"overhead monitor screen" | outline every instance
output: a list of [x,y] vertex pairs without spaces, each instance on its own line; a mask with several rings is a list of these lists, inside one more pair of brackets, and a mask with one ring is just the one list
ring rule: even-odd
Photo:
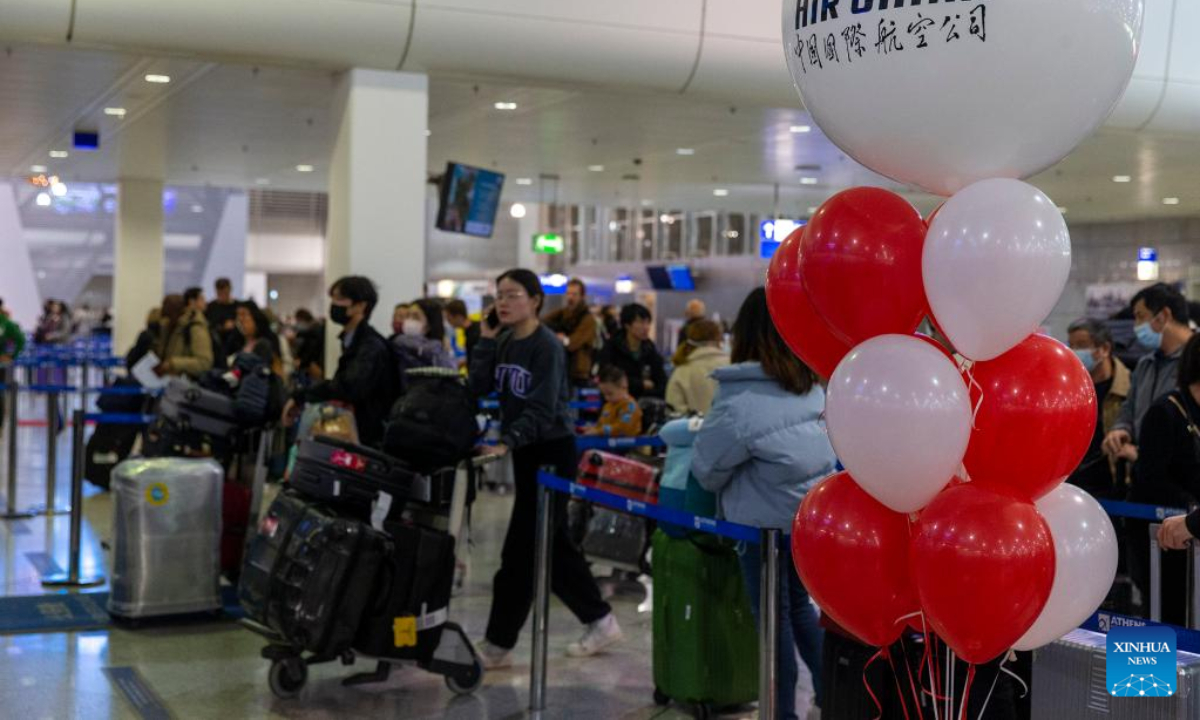
[[436,225],[440,230],[488,238],[492,235],[505,175],[484,169],[456,163],[449,163],[441,185],[440,204]]

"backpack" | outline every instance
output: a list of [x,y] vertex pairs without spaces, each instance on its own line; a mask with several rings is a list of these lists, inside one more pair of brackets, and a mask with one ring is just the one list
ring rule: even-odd
[[438,368],[409,370],[406,378],[407,390],[395,404],[386,425],[382,450],[386,453],[401,460],[420,473],[456,465],[471,455],[480,435],[476,404],[464,380],[457,372]]

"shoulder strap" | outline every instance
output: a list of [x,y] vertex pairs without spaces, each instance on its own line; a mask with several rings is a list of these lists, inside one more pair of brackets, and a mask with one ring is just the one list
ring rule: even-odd
[[1200,438],[1200,430],[1195,423],[1186,409],[1176,396],[1172,394],[1167,396],[1168,400],[1175,406],[1184,419],[1189,433],[1196,437]]

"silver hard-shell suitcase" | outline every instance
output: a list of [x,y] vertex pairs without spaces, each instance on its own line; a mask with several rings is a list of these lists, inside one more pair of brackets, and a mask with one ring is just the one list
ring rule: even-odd
[[1114,697],[1108,691],[1106,679],[1106,635],[1085,630],[1076,630],[1051,645],[1034,651],[1032,699],[1032,720],[1194,720],[1200,717],[1200,656],[1182,652],[1177,653],[1177,692],[1172,698]]
[[114,468],[111,487],[113,498],[113,528],[111,590],[108,611],[119,617],[135,618],[216,610],[222,606],[219,586],[223,469],[215,461],[179,458],[129,459]]

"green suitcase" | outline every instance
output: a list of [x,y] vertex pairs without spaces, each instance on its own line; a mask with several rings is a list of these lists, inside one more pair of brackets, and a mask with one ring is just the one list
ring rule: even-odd
[[652,542],[653,588],[653,664],[656,702],[663,705],[671,701],[699,706],[703,714],[712,709],[748,704],[758,698],[758,643],[756,625],[744,584],[737,553],[729,543],[712,536],[693,534],[681,539],[671,538],[660,530],[655,532]]

